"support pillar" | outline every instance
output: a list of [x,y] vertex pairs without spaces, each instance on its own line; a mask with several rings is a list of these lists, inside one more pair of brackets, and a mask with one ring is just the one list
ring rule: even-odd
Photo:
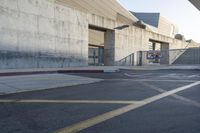
[[167,43],[162,43],[161,46],[161,55],[160,64],[169,64],[169,44]]
[[105,36],[104,42],[105,40],[104,51],[104,60],[105,66],[114,66],[115,58],[115,31],[109,30],[108,29],[105,33],[105,34],[104,38]]

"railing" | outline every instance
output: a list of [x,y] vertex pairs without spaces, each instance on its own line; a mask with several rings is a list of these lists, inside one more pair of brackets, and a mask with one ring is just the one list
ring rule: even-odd
[[184,47],[186,48],[180,49],[179,49],[178,53],[172,58],[170,62],[171,62],[171,64],[176,61],[176,59],[186,51],[190,43],[189,43]]
[[131,54],[125,57],[117,62],[118,65],[127,66],[134,66],[134,53]]
[[[175,64],[189,64],[187,65],[192,64],[200,64],[200,47],[195,47],[197,48],[190,48],[179,50],[177,51],[182,51],[182,53],[179,53],[181,54],[174,59],[176,60],[172,60],[174,61],[170,63]],[[171,50],[169,51],[171,56],[173,55],[172,52],[176,52],[176,50]]]

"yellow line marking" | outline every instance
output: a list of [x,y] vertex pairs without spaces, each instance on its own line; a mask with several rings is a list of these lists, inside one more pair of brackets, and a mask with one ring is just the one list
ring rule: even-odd
[[[185,102],[187,102],[195,106],[200,108],[200,103],[195,101],[182,96],[176,94],[172,94],[171,96],[179,100],[181,100]],[[168,92],[165,90],[155,86],[148,83],[142,82],[140,82],[141,84],[147,87],[149,87],[155,90],[163,93],[164,92]]]
[[142,104],[133,104],[117,109],[103,114],[95,117],[78,123],[73,125],[59,130],[54,132],[55,133],[75,133],[82,130],[95,125],[97,124],[113,118],[115,117],[123,114],[139,107],[143,105],[144,105],[144,103]]
[[166,92],[163,93],[144,100],[143,99],[143,103],[137,104],[131,104],[127,106],[114,110],[92,118],[78,123],[64,128],[56,131],[53,133],[74,133],[85,129],[95,125],[101,123],[105,121],[113,118],[128,112],[132,110],[136,109],[145,105],[153,102],[166,97],[168,96],[184,90],[188,89],[192,87],[200,84],[200,81],[181,87],[177,88],[173,90]]
[[187,85],[180,87],[170,91],[165,92],[156,96],[150,97],[152,98],[148,98],[142,101],[145,101],[143,102],[149,103],[153,102],[165,97],[172,95],[176,93],[190,88],[196,86],[200,84],[200,81],[197,81],[197,82]]
[[43,100],[33,99],[29,100],[23,99],[2,99],[1,101],[0,99],[0,103],[73,103],[82,104],[80,103],[87,104],[139,104],[143,102],[139,101],[114,101],[98,100]]

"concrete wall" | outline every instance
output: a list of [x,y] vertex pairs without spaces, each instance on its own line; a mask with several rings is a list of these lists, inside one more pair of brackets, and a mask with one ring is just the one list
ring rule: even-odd
[[[198,47],[198,44],[193,42],[189,43],[188,42],[175,39],[159,34],[139,28],[135,27],[132,26],[132,27],[122,30],[116,30],[115,33],[115,65],[122,65],[120,61],[122,60],[131,54],[134,54],[134,64],[137,65],[139,64],[139,57],[138,51],[144,51],[148,51],[149,49],[149,40],[155,40],[155,41],[160,43],[161,45],[161,52],[163,53],[163,57],[161,63],[164,64],[170,64],[174,61],[171,61],[176,57],[178,53],[169,52],[169,50],[178,49],[182,49],[194,47]],[[148,63],[147,59],[146,61],[146,56],[145,52],[144,53],[142,59],[142,64],[144,65]]]
[[65,4],[55,2],[55,0],[0,0],[0,69],[9,68],[30,68],[53,67],[83,66],[88,66],[88,56],[89,30],[88,25],[104,29],[105,31],[105,65],[123,65],[119,62],[131,54],[134,54],[134,61],[135,65],[138,64],[138,51],[143,51],[148,50],[149,46],[148,45],[150,39],[165,43],[169,43],[169,49],[178,49],[188,47],[188,43],[178,40],[143,29],[133,26],[120,30],[116,30],[115,28],[122,25],[127,24],[124,20],[129,22],[129,19],[125,17],[119,21],[99,15],[69,7]]
[[104,32],[96,30],[89,29],[89,44],[101,46],[104,46]]
[[55,4],[54,0],[0,0],[0,68],[27,68],[50,67],[80,66],[86,66],[88,58],[88,27],[87,14],[61,5]]
[[171,63],[176,64],[200,64],[200,46],[199,48],[195,48],[181,49],[173,50],[169,52],[175,52],[179,53],[178,56],[176,56],[175,60]]

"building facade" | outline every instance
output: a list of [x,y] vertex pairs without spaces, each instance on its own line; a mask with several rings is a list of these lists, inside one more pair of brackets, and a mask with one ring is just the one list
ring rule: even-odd
[[[197,43],[190,43],[173,38],[153,31],[152,29],[141,27],[137,25],[138,19],[123,7],[116,0],[75,0],[0,0],[0,69],[19,68],[41,68],[62,67],[81,66],[88,66],[89,64],[100,65],[124,65],[123,59],[133,54],[129,63],[125,63],[125,65],[138,65],[138,57],[137,52],[143,50],[149,50],[149,40],[154,40],[161,43],[161,49],[165,50],[170,49],[185,48],[186,46],[195,47]],[[163,56],[163,63],[170,63],[170,54],[165,52],[166,56]]]

